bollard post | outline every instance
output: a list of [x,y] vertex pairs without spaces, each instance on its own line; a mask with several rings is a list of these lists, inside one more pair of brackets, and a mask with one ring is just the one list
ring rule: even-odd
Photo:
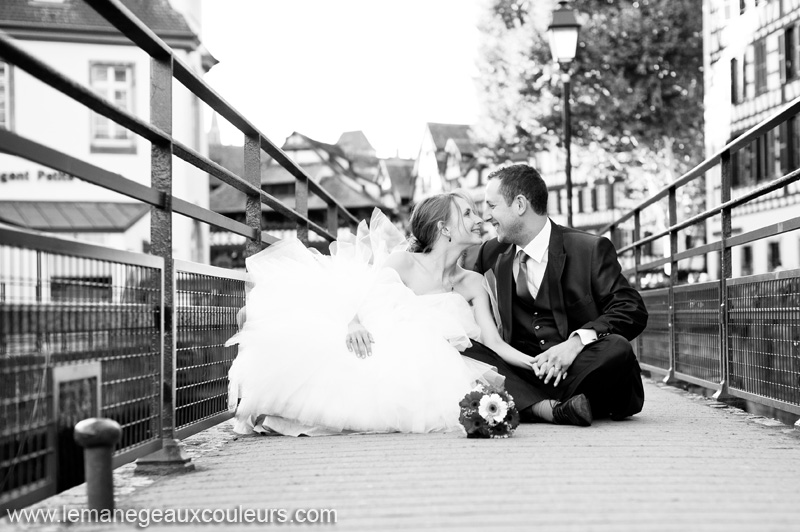
[[114,447],[120,439],[122,431],[120,425],[111,419],[103,418],[88,418],[76,424],[74,430],[74,439],[84,450],[85,463],[84,467],[89,509],[103,510],[105,509],[114,510],[114,491],[112,469],[112,456]]

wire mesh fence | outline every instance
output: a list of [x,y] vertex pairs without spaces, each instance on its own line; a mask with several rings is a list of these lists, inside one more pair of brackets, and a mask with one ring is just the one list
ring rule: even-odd
[[237,315],[245,301],[245,275],[234,271],[176,261],[176,415],[175,419],[176,427],[180,429],[227,413],[228,371],[237,351],[235,345],[226,347],[225,342],[237,332]]
[[148,259],[139,263],[127,261],[131,255],[119,251],[119,260],[113,260],[113,252],[104,249],[101,257],[94,253],[80,254],[90,246],[76,246],[76,254],[70,255],[48,251],[48,238],[30,239],[30,247],[0,244],[0,420],[0,502],[18,492],[57,485],[60,490],[83,481],[81,456],[72,442],[72,430],[77,420],[95,416],[108,417],[120,422],[124,435],[115,452],[119,454],[159,438],[160,395],[161,386],[160,341],[161,270]]
[[669,294],[667,289],[660,289],[643,292],[642,296],[649,315],[647,327],[640,337],[640,346],[638,357],[641,363],[651,366],[656,369],[668,370],[670,366],[670,345],[669,338],[670,324],[669,303],[668,298]]
[[731,281],[728,287],[729,317],[729,385],[734,394],[739,391],[794,405],[800,405],[800,271],[782,273],[794,275],[781,278],[768,278],[758,276]]
[[685,285],[674,289],[675,371],[707,381],[715,385],[721,381],[720,342],[720,324],[719,283],[705,283],[701,285]]

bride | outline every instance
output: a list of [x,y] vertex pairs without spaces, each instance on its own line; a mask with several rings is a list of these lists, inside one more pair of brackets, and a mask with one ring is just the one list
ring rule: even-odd
[[250,284],[241,331],[226,343],[240,345],[231,369],[229,403],[236,411],[236,432],[264,431],[296,436],[362,432],[432,432],[458,429],[459,401],[478,382],[500,383],[503,379],[492,366],[461,355],[462,350],[491,349],[509,364],[533,369],[534,359],[503,343],[496,328],[482,275],[462,268],[458,263],[464,249],[481,242],[481,220],[468,197],[456,191],[427,198],[415,207],[410,222],[411,242],[376,208],[368,228],[362,220],[354,240],[333,243],[330,257],[309,250],[296,240],[284,240],[247,259]]

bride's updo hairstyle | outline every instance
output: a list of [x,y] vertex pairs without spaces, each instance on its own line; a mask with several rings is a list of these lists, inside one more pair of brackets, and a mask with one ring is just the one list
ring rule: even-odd
[[463,222],[462,216],[456,202],[456,198],[464,199],[472,206],[472,200],[464,192],[454,191],[428,197],[417,204],[413,210],[410,221],[410,230],[409,247],[408,251],[418,253],[427,253],[431,251],[440,231],[439,222],[448,223],[454,211],[458,213],[459,218]]

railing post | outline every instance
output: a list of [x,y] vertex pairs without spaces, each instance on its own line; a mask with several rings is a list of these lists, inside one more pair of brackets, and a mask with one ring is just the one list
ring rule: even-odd
[[[713,395],[714,399],[719,400],[729,397],[728,389],[729,381],[728,353],[729,347],[729,318],[727,300],[727,279],[732,276],[731,249],[728,243],[732,233],[732,213],[730,208],[723,208],[720,217],[720,231],[721,237],[719,293],[720,325],[720,371],[722,377],[719,390]],[[721,153],[721,203],[724,204],[731,200],[732,172],[732,154],[729,149]]]
[[[674,258],[678,251],[678,236],[677,231],[672,230],[669,232],[670,264],[670,269],[668,295],[668,308],[669,316],[668,320],[669,336],[669,356],[670,360],[668,373],[663,380],[664,383],[673,383],[677,357],[676,353],[677,349],[676,332],[676,318],[674,289],[678,279],[678,263]],[[676,187],[669,188],[668,203],[668,226],[671,227],[677,223],[677,191]]]
[[[246,223],[249,227],[255,230],[255,238],[247,239],[245,247],[245,257],[250,257],[263,249],[261,238],[262,226],[262,202],[259,194],[247,194],[245,207]],[[245,135],[244,144],[244,179],[260,190],[261,186],[261,137],[258,133],[254,135]]]
[[[638,291],[642,291],[640,268],[641,264],[642,246],[638,245],[635,245],[634,250],[634,288]],[[638,242],[641,238],[641,212],[638,208],[634,210],[634,228],[633,241]],[[642,340],[641,334],[635,339],[636,345],[635,344],[637,354],[642,352]]]
[[[162,450],[137,460],[136,473],[141,474],[167,472],[175,469],[184,470],[195,468],[175,437],[176,341],[174,316],[175,312],[175,282],[172,223],[172,161],[173,151],[171,142],[152,142],[151,147],[151,187],[162,193],[164,200],[163,208],[151,207],[151,253],[164,259],[163,305],[162,322],[163,327],[162,358],[162,399],[161,428]],[[173,63],[171,55],[151,57],[150,115],[152,124],[168,134],[172,135],[172,99]]]
[[[641,277],[640,272],[642,248],[640,245],[635,245],[634,250],[634,276],[635,288],[641,292]],[[639,209],[634,209],[634,228],[633,241],[638,242],[641,238],[641,214]]]
[[[308,218],[308,202],[309,188],[307,179],[300,179],[296,178],[295,187],[295,210],[304,217]],[[308,246],[309,242],[309,229],[307,224],[302,222],[298,222],[297,227],[297,237],[304,245]]]

